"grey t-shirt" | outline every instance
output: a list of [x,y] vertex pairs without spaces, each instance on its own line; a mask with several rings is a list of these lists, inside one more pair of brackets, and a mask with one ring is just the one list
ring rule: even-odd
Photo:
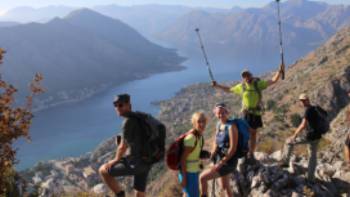
[[129,112],[131,113],[127,114],[122,126],[123,136],[124,139],[128,145],[130,150],[129,151],[129,156],[132,158],[141,158],[142,152],[142,147],[143,143],[142,138],[142,128],[139,121],[136,117],[133,117],[133,112]]

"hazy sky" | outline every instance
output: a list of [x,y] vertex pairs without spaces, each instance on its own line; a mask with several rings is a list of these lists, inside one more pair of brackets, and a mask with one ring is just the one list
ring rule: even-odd
[[[264,5],[268,3],[273,0],[0,0],[0,11],[4,11],[4,10],[19,6],[23,6],[42,7],[50,5],[64,5],[68,6],[89,7],[96,5],[111,4],[125,5],[148,4],[152,3],[161,4],[178,4],[192,6],[205,6],[225,8],[229,8],[234,6],[249,7],[258,7]],[[318,0],[334,4],[350,4],[350,0]]]

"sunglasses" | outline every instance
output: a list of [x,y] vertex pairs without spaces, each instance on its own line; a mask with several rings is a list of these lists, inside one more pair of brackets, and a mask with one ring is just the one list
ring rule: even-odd
[[113,102],[113,106],[119,108],[123,107],[125,105],[123,103]]

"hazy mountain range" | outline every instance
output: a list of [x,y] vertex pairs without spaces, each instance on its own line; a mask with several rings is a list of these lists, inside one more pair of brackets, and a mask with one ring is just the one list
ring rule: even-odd
[[[169,42],[172,46],[184,51],[188,54],[199,53],[198,40],[194,31],[195,27],[200,27],[209,56],[244,64],[248,63],[259,66],[275,64],[279,64],[279,44],[276,3],[274,2],[262,8],[245,9],[235,13],[217,14],[199,10],[193,11],[181,17],[165,31],[159,33],[157,36],[160,40]],[[302,0],[289,0],[281,4],[285,48],[287,59],[289,63],[296,60],[319,46],[338,30],[346,25],[350,24],[350,6],[334,5],[312,1]]]
[[44,85],[48,90],[47,95],[51,96],[59,94],[61,99],[68,99],[77,92],[79,92],[79,97],[84,97],[84,94],[91,94],[89,88],[98,89],[102,86],[115,85],[128,81],[141,78],[153,73],[162,72],[181,68],[178,66],[183,60],[172,50],[161,47],[150,42],[133,29],[127,25],[118,20],[110,18],[93,11],[86,9],[82,9],[73,12],[63,18],[56,18],[44,24],[36,23],[31,23],[9,27],[0,28],[0,46],[6,49],[8,53],[5,58],[5,62],[2,68],[3,76],[18,87],[25,89],[29,80],[30,80],[35,72],[40,72],[44,74],[45,78]]
[[[193,30],[198,26],[201,30],[202,35],[210,57],[216,61],[229,62],[241,64],[249,64],[260,66],[260,70],[266,70],[279,63],[279,56],[277,16],[276,3],[272,0],[271,3],[262,8],[251,8],[245,9],[237,7],[230,9],[198,8],[179,6],[157,5],[124,6],[108,5],[93,7],[94,10],[110,17],[119,19],[137,30],[148,39],[167,46],[176,48],[188,56],[199,55],[198,41]],[[306,0],[287,0],[281,6],[287,63],[291,63],[319,46],[340,28],[350,23],[350,6],[336,5]],[[44,21],[55,16],[63,16],[76,8],[61,6],[51,6],[37,9],[26,7],[16,8],[7,12],[0,20],[25,22],[26,21]]]

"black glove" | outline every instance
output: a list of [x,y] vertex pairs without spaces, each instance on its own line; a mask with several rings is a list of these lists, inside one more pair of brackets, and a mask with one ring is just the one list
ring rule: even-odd
[[210,152],[206,150],[202,150],[200,154],[200,159],[209,159],[211,157],[211,153]]

